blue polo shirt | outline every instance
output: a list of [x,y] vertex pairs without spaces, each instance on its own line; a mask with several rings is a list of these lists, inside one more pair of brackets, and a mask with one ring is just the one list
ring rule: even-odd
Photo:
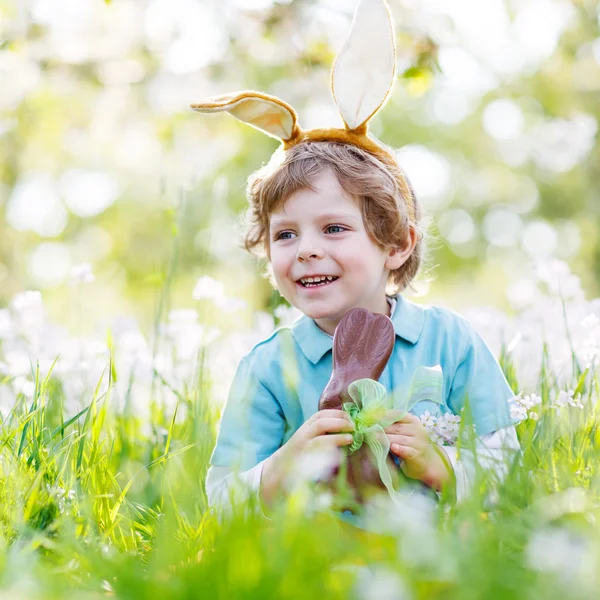
[[[251,468],[272,454],[287,441],[310,416],[317,412],[320,395],[326,386],[332,373],[332,337],[321,330],[313,320],[303,315],[290,326],[277,329],[271,336],[256,345],[241,361],[235,374],[223,413],[216,446],[211,457],[211,464],[244,470]],[[410,411],[419,416],[426,410],[436,416],[444,412],[460,414],[467,398],[476,432],[480,436],[514,424],[509,411],[508,400],[514,395],[499,365],[488,347],[467,320],[450,310],[438,307],[417,305],[398,294],[391,318],[396,336],[392,355],[379,380],[394,399],[408,394],[413,374],[419,366],[442,366],[443,383],[439,405],[433,398],[423,397]]]

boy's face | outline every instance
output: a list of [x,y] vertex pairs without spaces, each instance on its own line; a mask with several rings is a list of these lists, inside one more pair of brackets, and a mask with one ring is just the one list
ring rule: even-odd
[[[269,237],[271,266],[279,292],[293,305],[309,317],[314,319],[321,329],[332,335],[341,318],[351,309],[360,307],[388,315],[389,311],[385,296],[385,287],[390,269],[398,268],[410,254],[400,257],[398,251],[381,249],[368,237],[358,203],[342,189],[335,175],[327,169],[321,173],[312,184],[315,190],[303,189],[292,194],[280,209],[271,214]],[[315,276],[332,276],[337,279],[316,285],[304,285],[300,279]]]

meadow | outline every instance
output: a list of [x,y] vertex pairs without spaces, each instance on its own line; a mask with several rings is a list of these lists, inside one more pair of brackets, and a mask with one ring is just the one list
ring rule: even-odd
[[[340,521],[332,511],[333,498],[310,485],[311,474],[300,464],[286,499],[267,520],[253,499],[241,500],[227,517],[209,507],[204,483],[222,409],[238,362],[255,344],[298,316],[264,277],[264,265],[240,250],[247,176],[267,161],[277,142],[223,115],[197,115],[188,106],[208,96],[244,89],[265,90],[294,105],[304,128],[337,126],[340,120],[329,90],[330,65],[347,36],[355,3],[335,0],[0,0],[0,598],[295,598],[362,599],[597,598],[600,585],[599,491],[600,227],[599,171],[600,7],[598,0],[495,0],[443,3],[432,0],[388,0],[396,22],[397,81],[384,109],[372,122],[371,133],[394,149],[423,207],[427,257],[409,299],[453,309],[470,320],[496,355],[515,394],[509,409],[516,420],[521,452],[505,459],[502,478],[472,462],[469,495],[457,504],[444,495],[433,507],[414,500],[395,512],[381,505],[376,532],[366,533]],[[467,454],[477,448],[463,424],[426,422],[433,440],[456,438]]]
[[[444,496],[432,511],[414,501],[403,511],[383,510],[378,516],[385,525],[385,533],[364,532],[335,518],[328,495],[314,491],[300,473],[285,500],[267,520],[251,498],[223,516],[207,506],[204,482],[220,412],[215,365],[223,364],[223,354],[235,366],[234,346],[240,352],[263,336],[260,328],[221,337],[213,326],[212,336],[198,334],[202,325],[189,311],[171,310],[149,343],[139,331],[108,331],[104,340],[63,336],[63,353],[52,357],[49,341],[58,338],[58,328],[47,320],[40,292],[19,293],[1,313],[0,388],[2,412],[0,465],[1,585],[5,598],[86,598],[112,596],[123,598],[304,598],[323,593],[332,598],[595,598],[598,584],[599,543],[597,516],[599,485],[598,385],[597,366],[600,349],[599,301],[587,301],[565,263],[553,262],[537,268],[536,302],[511,319],[483,318],[482,309],[472,313],[488,326],[481,332],[492,346],[500,338],[499,359],[513,389],[518,391],[510,411],[521,420],[517,428],[522,451],[507,461],[505,479],[476,466],[470,495],[456,505]],[[193,291],[200,304],[226,305],[227,299],[217,281],[203,277]],[[82,267],[73,273],[75,286],[94,286],[92,273]],[[286,325],[296,314],[280,309],[271,324]],[[543,332],[549,322],[556,337],[544,340]],[[570,282],[570,297],[560,292]],[[186,347],[181,335],[195,340]],[[37,360],[27,360],[37,350]]]

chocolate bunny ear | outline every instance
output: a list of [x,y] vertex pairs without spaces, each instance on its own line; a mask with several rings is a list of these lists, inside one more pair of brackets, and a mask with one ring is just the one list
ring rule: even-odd
[[333,97],[348,130],[366,129],[367,122],[383,105],[389,94],[395,78],[396,58],[394,30],[389,9],[385,0],[360,0],[354,18],[349,36],[333,65],[331,81]]
[[202,113],[227,112],[236,118],[269,135],[284,141],[292,140],[298,133],[297,116],[293,108],[279,98],[258,92],[250,91],[243,91],[230,94],[212,97],[200,103],[191,105],[192,109]]

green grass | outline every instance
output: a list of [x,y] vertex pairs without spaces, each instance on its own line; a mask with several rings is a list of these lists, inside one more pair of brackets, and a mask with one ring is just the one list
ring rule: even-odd
[[[171,413],[155,403],[149,428],[130,411],[114,411],[109,380],[108,393],[96,392],[87,407],[69,420],[63,414],[60,387],[50,374],[43,381],[37,376],[35,396],[29,402],[22,396],[0,425],[0,587],[11,597],[51,598],[115,596],[121,598],[368,598],[560,598],[595,597],[599,577],[591,566],[600,558],[598,540],[599,445],[596,405],[590,400],[583,409],[566,406],[559,410],[549,407],[550,377],[542,371],[540,378],[543,400],[539,421],[527,420],[518,425],[523,454],[511,462],[506,480],[495,484],[482,469],[469,499],[458,505],[442,502],[432,518],[405,519],[392,536],[363,533],[324,511],[311,511],[306,489],[293,493],[268,521],[239,506],[230,519],[220,521],[207,505],[204,482],[218,418],[203,380],[183,395]],[[579,391],[592,394],[599,383],[589,372],[581,375]],[[104,377],[112,378],[115,370],[109,364]],[[498,489],[492,503],[489,493],[492,484]],[[512,372],[505,356],[503,366],[509,377]]]

